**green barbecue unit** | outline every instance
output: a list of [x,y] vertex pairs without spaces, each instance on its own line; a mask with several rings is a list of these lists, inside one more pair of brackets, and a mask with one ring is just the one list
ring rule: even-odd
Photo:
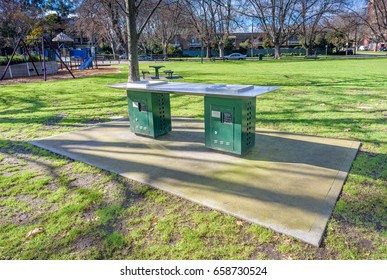
[[222,85],[182,83],[170,83],[162,81],[141,81],[129,83],[110,85],[115,88],[127,90],[128,104],[131,131],[139,135],[156,138],[170,132],[172,128],[171,122],[170,99],[169,94],[195,95],[204,96],[205,116],[205,146],[208,148],[238,155],[245,155],[255,144],[256,100],[256,96],[278,89],[277,87],[239,85]]
[[204,96],[205,116],[205,143],[206,147],[213,149],[236,154],[243,155],[249,151],[255,144],[255,132],[256,110],[256,98],[254,97],[241,99],[214,97]]
[[130,126],[131,131],[136,134],[156,138],[167,133],[172,130],[171,129],[170,96],[166,93],[138,91],[129,90],[127,91]]

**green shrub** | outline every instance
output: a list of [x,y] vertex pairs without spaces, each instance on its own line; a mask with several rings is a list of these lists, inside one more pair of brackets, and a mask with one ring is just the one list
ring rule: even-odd
[[[12,58],[11,65],[16,64],[25,63],[23,62],[30,61],[30,58],[27,56],[25,57],[21,55],[16,55]],[[10,57],[9,55],[8,59],[4,56],[0,56],[0,65],[7,65],[8,61]],[[37,62],[41,61],[41,58],[38,56],[40,55],[32,55],[32,61]]]

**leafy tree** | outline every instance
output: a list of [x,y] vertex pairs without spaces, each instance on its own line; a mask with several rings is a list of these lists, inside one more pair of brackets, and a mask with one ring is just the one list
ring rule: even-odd
[[264,49],[268,49],[271,48],[271,42],[269,38],[265,38],[262,45]]
[[42,26],[39,26],[35,28],[28,34],[30,35],[27,35],[27,39],[31,39],[40,38],[43,36],[43,30]]
[[57,13],[51,13],[53,14],[48,14],[45,18],[46,23],[53,26],[57,24],[59,24],[61,19],[60,18]]
[[56,13],[52,13],[47,15],[42,23],[43,27],[45,33],[51,35],[49,36],[54,37],[56,32],[56,31],[60,29],[61,18]]
[[240,43],[239,46],[239,52],[242,54],[247,54],[249,46],[251,46],[250,41],[250,39],[249,39],[245,40],[246,41]]
[[246,39],[243,43],[242,41],[239,45],[241,45],[239,46],[245,49],[246,49],[250,48],[248,47],[251,46],[250,39]]
[[229,52],[231,52],[234,48],[234,40],[228,38],[225,42],[224,47],[224,51]]
[[69,14],[74,12],[78,5],[80,0],[46,0],[42,2],[44,2],[44,6],[43,6],[45,11],[55,11],[58,15],[62,17],[64,16],[68,16]]

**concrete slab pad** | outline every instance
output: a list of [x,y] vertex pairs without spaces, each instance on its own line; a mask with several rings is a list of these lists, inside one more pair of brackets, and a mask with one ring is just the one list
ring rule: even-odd
[[172,120],[173,130],[170,134],[155,139],[137,136],[130,132],[128,120],[114,121],[89,128],[44,139],[33,141],[32,144],[66,156],[121,175],[136,181],[142,182],[190,200],[289,235],[319,247],[327,223],[359,147],[360,143],[355,141],[323,138],[262,129],[256,130],[256,146],[243,158],[207,149],[204,145],[204,121],[193,119],[176,118]]

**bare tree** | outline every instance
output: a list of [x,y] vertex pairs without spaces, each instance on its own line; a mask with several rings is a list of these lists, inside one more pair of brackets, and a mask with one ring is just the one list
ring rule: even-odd
[[[127,46],[127,36],[125,26],[126,23],[124,15],[119,7],[114,0],[104,0],[104,6],[106,21],[105,20],[106,38],[110,45],[115,55],[115,50],[125,50],[126,52]],[[100,1],[102,0],[97,0]]]
[[158,21],[156,17],[152,17],[148,22],[147,26],[144,29],[139,39],[139,48],[143,50],[146,53],[151,52],[150,54],[152,55],[155,49],[155,46],[158,45],[157,32]]
[[23,1],[15,0],[0,0],[0,48],[5,47],[11,48],[14,47],[19,37],[24,37],[28,34],[33,30],[34,26],[39,20],[43,18],[42,11],[35,5],[30,4]]
[[98,45],[99,41],[103,36],[106,31],[103,18],[99,11],[101,6],[99,2],[95,0],[85,0],[82,4],[77,11],[77,17],[73,26],[71,24],[69,30],[79,35],[82,43],[83,38],[85,37],[89,40],[90,46]]
[[164,59],[167,59],[168,55],[168,46],[172,39],[182,31],[186,24],[186,18],[184,14],[184,8],[182,0],[177,0],[173,2],[167,1],[161,4],[159,8],[156,12],[153,18],[155,32],[154,33],[157,39],[161,41],[163,52]]
[[[289,38],[295,34],[300,25],[301,17],[299,10],[299,0],[246,0],[245,5],[242,6],[243,11],[240,12],[253,18],[257,18],[263,31],[266,32],[269,39],[274,46],[275,52],[275,59],[280,59],[280,47],[287,42]],[[249,10],[245,11],[248,6],[252,8]]]
[[358,47],[359,35],[363,33],[364,29],[364,22],[355,14],[357,13],[350,12],[342,14],[342,16],[347,23],[346,35],[348,39],[348,44],[346,44],[346,54],[348,54],[348,50],[349,44],[350,42],[353,49],[353,54],[356,54],[357,48]]
[[206,0],[204,3],[206,7],[207,15],[209,22],[209,27],[211,31],[211,34],[215,41],[218,46],[219,54],[220,58],[224,56],[224,48],[227,43],[230,34],[230,30],[232,18],[232,0],[220,0],[216,1]]
[[347,55],[350,46],[356,47],[357,37],[358,37],[359,29],[362,23],[358,16],[355,13],[346,11],[348,12],[343,12],[328,21],[327,19],[325,24],[326,24],[328,31],[328,38],[331,43],[336,46],[336,49],[345,49]]
[[307,56],[312,54],[314,46],[314,42],[318,33],[321,28],[321,24],[324,17],[328,17],[340,11],[340,9],[346,1],[344,0],[300,0],[299,11],[301,18],[301,24],[299,29],[297,33],[301,39],[302,46],[305,48],[306,54]]
[[216,1],[206,1],[207,6],[208,8],[208,12],[210,16],[210,22],[213,35],[216,40],[218,44],[219,53],[219,57],[223,57],[225,55],[224,50],[228,40],[230,34],[230,30],[232,23],[235,19],[235,15],[233,12],[233,6],[231,0],[220,0]]
[[207,57],[211,57],[211,49],[213,44],[214,36],[211,25],[211,17],[208,12],[208,4],[207,0],[185,0],[186,10],[189,16],[190,23],[192,27],[194,33],[196,33],[202,44],[204,44],[206,48]]
[[122,49],[126,49],[127,45],[127,38],[125,30],[126,23],[124,14],[115,0],[83,0],[82,4],[78,7],[77,11],[78,17],[75,23],[72,27],[77,33],[86,35],[92,43],[96,42],[97,43],[101,40],[108,42],[113,51],[114,55],[116,50]]

